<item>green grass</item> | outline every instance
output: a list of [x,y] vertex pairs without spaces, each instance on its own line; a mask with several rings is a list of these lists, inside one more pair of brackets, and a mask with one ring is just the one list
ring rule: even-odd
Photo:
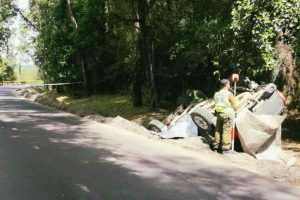
[[31,68],[26,67],[22,67],[20,77],[18,77],[18,71],[16,70],[15,72],[17,77],[17,81],[26,83],[31,84],[40,84],[44,82],[40,79],[38,69],[37,67],[29,67]]
[[141,107],[133,107],[132,102],[131,96],[127,95],[98,95],[85,98],[75,98],[65,95],[58,94],[52,91],[48,92],[42,94],[56,99],[59,101],[62,101],[71,106],[74,105],[80,105],[84,109],[90,111],[91,113],[95,113],[107,117],[113,117],[120,116],[129,120],[142,119],[142,124],[148,123],[152,119],[156,118],[161,120],[170,112],[162,109],[157,111],[153,111],[150,107],[145,106]]
[[82,106],[82,107],[91,111],[107,117],[115,117],[119,115],[124,118],[131,119],[136,118],[151,111],[149,108],[145,107],[136,108],[132,106],[131,100],[129,96],[105,95],[101,95],[99,96],[93,96],[88,98],[76,99],[69,99],[68,102],[71,105],[78,104]]

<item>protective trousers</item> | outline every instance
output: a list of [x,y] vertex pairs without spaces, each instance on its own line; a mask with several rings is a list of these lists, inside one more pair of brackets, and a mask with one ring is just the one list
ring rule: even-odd
[[227,114],[223,113],[217,113],[217,119],[215,135],[214,144],[214,148],[224,150],[226,151],[230,149],[231,145],[231,134],[232,124],[232,120]]

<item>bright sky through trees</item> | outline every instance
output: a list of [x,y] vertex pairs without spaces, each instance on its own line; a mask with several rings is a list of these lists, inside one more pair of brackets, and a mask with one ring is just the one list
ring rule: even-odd
[[16,1],[18,6],[18,7],[24,11],[28,11],[29,9],[29,1],[27,0],[18,0]]
[[[23,26],[24,22],[20,15],[19,14],[13,19],[13,23],[12,27],[14,30],[11,39],[13,50],[18,63],[22,65],[34,65],[33,61],[30,55],[21,51],[20,52],[21,47],[26,45],[25,43],[31,40],[30,38],[36,34],[32,31],[29,31],[25,33],[21,31],[21,30]],[[15,2],[18,8],[20,8],[22,12],[26,15],[29,11],[29,1],[27,0],[16,0]],[[34,50],[32,47],[29,47],[28,50],[32,56]]]

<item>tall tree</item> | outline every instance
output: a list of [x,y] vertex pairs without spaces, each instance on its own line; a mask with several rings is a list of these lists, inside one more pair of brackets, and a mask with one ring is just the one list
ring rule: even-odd
[[[7,57],[10,52],[9,39],[11,35],[10,23],[10,19],[14,16],[16,15],[14,8],[14,5],[12,0],[1,0],[0,3],[0,50],[3,51],[7,51],[2,53],[6,53],[6,57]],[[1,54],[0,61],[0,79],[3,80],[15,80],[16,76],[15,78],[14,67],[15,67],[14,62],[7,58],[1,58],[3,54]]]
[[7,42],[7,39],[10,35],[9,24],[8,19],[16,15],[16,14],[13,9],[13,0],[1,0],[0,3],[0,40],[0,48],[4,48],[2,47],[5,46],[5,42]]
[[[84,59],[80,53],[81,52],[77,51],[77,58],[79,59],[80,67],[81,65],[82,74],[83,90],[83,91],[86,96],[87,92],[87,82],[86,69]],[[70,19],[71,20],[74,32],[77,32],[78,30],[78,25],[73,13],[71,4],[71,0],[67,0],[67,4],[68,12]],[[73,42],[76,43],[76,42],[77,41]]]
[[216,84],[216,80],[213,77],[213,72],[218,69],[225,78],[231,69],[231,40],[230,42],[231,33],[229,26],[231,22],[231,15],[230,15],[232,0],[221,1],[205,0],[194,1],[184,0],[177,0],[171,1],[165,0],[155,1],[150,15],[154,45],[154,56],[156,63],[156,70],[158,93],[158,98],[170,101],[175,101],[178,95],[182,93],[188,88],[202,89],[208,96],[213,95]]
[[[236,38],[235,42],[240,45],[237,49],[241,49],[240,47],[249,51],[253,52],[256,57],[260,58],[259,62],[253,63],[253,59],[249,62],[244,64],[260,66],[255,70],[260,72],[265,71],[272,71],[272,75],[271,79],[277,83],[284,91],[288,95],[294,95],[297,84],[297,81],[295,77],[296,67],[294,52],[293,48],[295,32],[300,26],[300,2],[297,0],[262,0],[256,1],[240,0],[236,2],[235,7],[232,13],[233,15],[233,19],[232,28],[235,34]],[[249,60],[246,54],[243,55],[244,60]]]
[[151,27],[149,19],[149,13],[152,6],[155,0],[130,0],[133,15],[135,31],[137,43],[137,48],[139,57],[136,64],[134,71],[133,90],[133,106],[140,106],[143,104],[142,93],[142,88],[145,80],[149,80],[150,99],[152,107],[155,108],[157,103],[156,87],[155,82],[154,75],[154,71],[155,65],[154,67],[153,52],[153,41],[151,37]]

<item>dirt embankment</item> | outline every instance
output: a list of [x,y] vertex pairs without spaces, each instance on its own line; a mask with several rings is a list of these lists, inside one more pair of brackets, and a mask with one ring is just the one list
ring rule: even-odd
[[[286,138],[294,131],[296,131],[295,126],[299,126],[295,123],[288,125],[284,124],[285,127],[289,127],[283,129],[283,148],[296,155],[299,159],[297,165],[289,166],[285,163],[265,160],[258,160],[244,153],[237,153],[222,155],[211,151],[208,144],[205,144],[202,137],[193,137],[181,139],[161,139],[157,136],[151,134],[142,126],[134,122],[119,117],[113,118],[108,118],[100,116],[83,109],[83,108],[78,105],[74,106],[70,106],[62,102],[60,102],[54,99],[37,94],[34,90],[24,89],[17,92],[18,95],[31,99],[33,101],[63,110],[101,123],[107,123],[115,127],[125,129],[132,133],[144,136],[150,139],[172,144],[199,153],[199,157],[204,154],[216,159],[221,160],[226,163],[231,163],[238,167],[270,178],[280,182],[289,183],[300,187],[300,169],[299,165],[300,155],[299,138],[293,135],[292,139]],[[300,115],[299,117],[298,125],[300,121]]]
[[293,113],[288,116],[288,118],[283,122],[282,137],[282,141],[283,149],[294,154],[296,157],[298,161],[299,166],[300,164],[300,113]]

